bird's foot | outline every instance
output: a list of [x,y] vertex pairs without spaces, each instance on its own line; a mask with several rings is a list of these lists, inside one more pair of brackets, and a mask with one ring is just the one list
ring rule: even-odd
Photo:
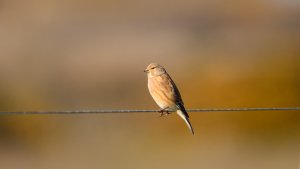
[[159,114],[159,117],[165,116],[171,114],[167,109],[166,111],[167,108],[163,109],[162,108],[159,112],[160,116]]

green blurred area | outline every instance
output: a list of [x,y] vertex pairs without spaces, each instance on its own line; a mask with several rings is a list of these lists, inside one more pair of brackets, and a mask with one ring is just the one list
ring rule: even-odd
[[[163,65],[175,81],[180,90],[187,108],[274,107],[300,107],[300,3],[292,0],[284,1],[271,0],[267,1],[176,1],[80,1],[56,0],[34,1],[5,0],[0,2],[0,105],[0,111],[71,110],[80,109],[158,109],[148,92],[146,75],[142,72],[150,62],[156,62]],[[192,137],[184,123],[174,114],[167,117],[157,118],[158,114],[142,114],[52,115],[0,116],[0,168],[16,169],[89,168],[245,168],[267,169],[299,168],[300,158],[300,111],[266,111],[268,112],[202,113],[190,113],[191,121],[195,129],[196,135]]]

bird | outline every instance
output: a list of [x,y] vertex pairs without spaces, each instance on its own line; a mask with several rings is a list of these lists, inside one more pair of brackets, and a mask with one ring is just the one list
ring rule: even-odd
[[194,135],[194,130],[190,122],[188,113],[187,112],[185,108],[179,91],[177,87],[172,79],[164,67],[156,63],[152,63],[147,66],[147,68],[143,71],[147,73],[148,82],[148,86],[149,92],[152,97],[157,104],[161,109],[159,112],[161,118],[161,116],[170,114],[169,111],[176,111],[177,114],[184,120],[188,127],[191,133]]

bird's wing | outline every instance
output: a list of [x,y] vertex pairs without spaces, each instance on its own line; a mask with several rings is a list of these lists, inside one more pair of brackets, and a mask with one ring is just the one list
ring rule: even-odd
[[173,90],[174,95],[175,94],[176,99],[176,103],[182,105],[183,107],[184,104],[182,100],[181,95],[176,85],[172,79],[170,78],[172,77],[169,77],[170,81],[170,86],[172,91]]
[[176,102],[176,105],[182,112],[188,119],[189,117],[189,116],[184,106],[184,102],[182,100],[181,95],[176,85],[173,80],[172,80],[170,76],[169,75],[170,83],[171,90],[173,90],[172,94],[173,93],[174,93]]

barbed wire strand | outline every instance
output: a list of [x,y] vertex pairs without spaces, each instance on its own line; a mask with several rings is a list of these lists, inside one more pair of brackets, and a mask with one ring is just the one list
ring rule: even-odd
[[[110,109],[106,109],[108,110],[102,109],[92,109],[94,110],[88,109],[85,109],[81,110],[74,110],[54,111],[15,111],[11,112],[7,111],[0,111],[0,115],[36,115],[41,114],[41,115],[45,114],[54,115],[61,115],[90,114],[97,114],[118,113],[148,113],[159,112],[159,110],[132,110],[114,109],[116,110]],[[229,112],[250,111],[295,111],[300,110],[300,107],[284,107],[280,108],[213,108],[193,109],[187,109],[187,112]]]

